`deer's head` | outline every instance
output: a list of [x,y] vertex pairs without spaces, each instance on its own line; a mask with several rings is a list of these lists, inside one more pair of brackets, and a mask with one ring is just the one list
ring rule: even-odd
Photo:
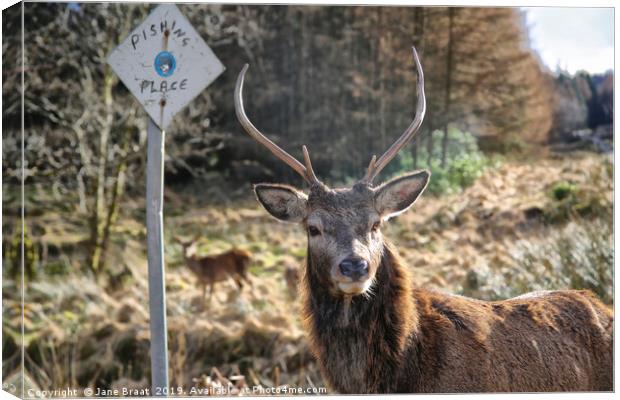
[[355,295],[367,293],[371,289],[380,264],[384,245],[381,228],[383,222],[407,210],[425,189],[430,177],[429,171],[417,171],[397,177],[378,187],[373,187],[372,181],[377,175],[411,139],[419,129],[425,113],[424,79],[419,59],[414,47],[413,53],[418,75],[418,103],[414,120],[397,141],[378,159],[373,155],[364,177],[350,188],[331,189],[317,179],[312,168],[307,148],[303,145],[304,165],[294,158],[262,134],[250,121],[244,111],[242,96],[243,81],[248,65],[243,68],[238,78],[235,93],[235,106],[238,119],[249,134],[302,176],[310,186],[308,195],[290,185],[272,184],[259,184],[254,187],[258,200],[271,215],[280,220],[302,224],[307,232],[308,242],[308,268],[315,268],[311,272],[333,295]]
[[190,239],[179,237],[181,236],[172,236],[176,242],[181,246],[182,252],[183,257],[186,258],[192,255],[196,252],[196,247],[195,245],[201,235],[196,235]]

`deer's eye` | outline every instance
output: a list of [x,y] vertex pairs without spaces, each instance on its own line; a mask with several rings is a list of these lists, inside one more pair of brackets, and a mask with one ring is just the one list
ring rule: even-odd
[[312,236],[317,236],[321,234],[321,231],[315,226],[311,225],[309,226],[308,227],[308,231],[311,237]]
[[373,232],[377,232],[379,230],[381,223],[380,221],[377,221],[372,225],[371,230]]

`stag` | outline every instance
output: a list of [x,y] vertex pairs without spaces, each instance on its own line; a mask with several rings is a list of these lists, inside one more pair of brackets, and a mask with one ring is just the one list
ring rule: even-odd
[[303,164],[267,138],[250,122],[244,110],[242,92],[247,63],[240,73],[235,88],[235,105],[237,117],[247,133],[302,176],[309,186],[309,194],[284,184],[258,184],[253,187],[257,198],[267,212],[279,220],[301,224],[307,233],[307,256],[300,286],[303,306],[303,319],[311,349],[330,388],[341,393],[489,392],[602,391],[612,390],[613,312],[589,291],[564,290],[533,293],[502,301],[484,301],[415,287],[411,274],[399,257],[397,249],[382,236],[381,228],[389,219],[409,210],[429,183],[430,173],[424,170],[404,174],[375,187],[373,180],[418,131],[425,113],[424,77],[420,61],[414,47],[413,56],[417,72],[417,103],[415,116],[411,124],[380,158],[372,157],[364,177],[350,188],[331,189],[318,180],[313,170],[307,148],[303,146]]
[[190,255],[189,250],[194,243],[193,241],[181,241],[184,260],[186,265],[195,276],[198,284],[202,287],[202,298],[205,299],[206,293],[206,286],[209,286],[209,302],[212,299],[215,283],[225,281],[232,278],[241,292],[244,281],[251,284],[247,274],[249,265],[251,261],[251,254],[243,250],[234,248],[222,254],[199,257],[195,253]]

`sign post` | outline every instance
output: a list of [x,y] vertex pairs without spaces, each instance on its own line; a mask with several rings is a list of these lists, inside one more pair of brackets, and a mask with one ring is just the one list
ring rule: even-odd
[[146,201],[147,245],[149,300],[151,344],[151,361],[152,395],[162,395],[164,390],[168,385],[167,325],[166,321],[164,251],[163,244],[163,176],[165,131],[160,129],[151,118],[147,117],[147,146]]
[[120,79],[148,112],[147,133],[146,210],[151,356],[152,396],[166,396],[170,394],[168,386],[167,327],[166,318],[163,215],[163,177],[165,130],[176,114],[224,71],[223,65],[175,5],[165,4],[159,6],[116,48],[112,51],[107,60]]

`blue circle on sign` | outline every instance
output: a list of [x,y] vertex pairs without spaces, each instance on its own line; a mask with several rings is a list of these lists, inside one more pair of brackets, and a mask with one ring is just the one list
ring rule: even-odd
[[156,71],[160,76],[164,77],[168,77],[172,75],[175,70],[176,66],[176,61],[174,56],[170,52],[166,51],[161,51],[163,52],[158,53],[155,59],[154,66]]

